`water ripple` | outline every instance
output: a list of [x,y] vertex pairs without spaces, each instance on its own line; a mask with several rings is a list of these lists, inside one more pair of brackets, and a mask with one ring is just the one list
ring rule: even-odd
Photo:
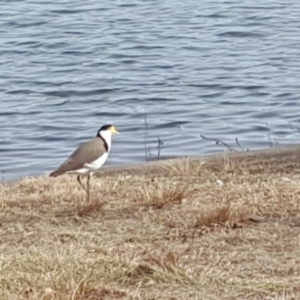
[[157,137],[164,141],[161,153],[163,157],[206,154],[224,151],[223,147],[201,137],[218,138],[236,148],[236,137],[245,149],[269,148],[268,133],[278,144],[293,144],[299,142],[299,78],[300,62],[299,53],[300,3],[296,0],[288,2],[280,0],[275,3],[254,3],[250,0],[221,2],[212,0],[198,1],[194,0],[153,2],[145,1],[87,1],[54,0],[50,2],[38,0],[1,2],[0,29],[2,46],[0,50],[0,89],[1,99],[0,124],[2,131],[0,142],[0,171],[5,170],[6,179],[18,178],[27,175],[36,175],[53,169],[65,159],[80,143],[94,136],[102,123],[114,123],[121,133],[114,140],[108,165],[144,161],[145,111],[147,116],[149,147],[153,159],[157,154]]

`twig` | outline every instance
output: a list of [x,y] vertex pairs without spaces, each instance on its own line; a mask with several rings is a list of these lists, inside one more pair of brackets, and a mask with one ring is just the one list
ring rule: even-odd
[[[151,150],[149,143],[149,126],[147,120],[147,112],[145,109],[144,120],[144,145],[145,157],[146,161],[149,161],[152,155]],[[158,135],[157,140],[157,159],[159,159],[161,154],[162,148],[162,147],[164,143],[160,138]]]
[[217,145],[221,144],[222,145],[229,149],[229,150],[233,152],[237,152],[237,150],[236,150],[231,147],[226,143],[222,141],[219,139],[215,139],[206,137],[202,135],[200,135],[200,137],[206,140],[212,141],[216,142]]
[[235,138],[236,144],[239,145],[237,146],[243,150],[241,151],[245,151],[245,150],[241,145],[238,140],[238,138]]
[[266,125],[268,130],[267,137],[270,144],[270,147],[273,148],[274,147],[273,143],[272,134],[270,128],[268,124],[268,122],[266,122]]
[[163,145],[163,141],[158,137],[160,136],[157,137],[158,143],[157,148],[158,152],[157,156],[158,160],[160,157],[161,149]]
[[289,124],[291,129],[296,129],[300,135],[300,128],[298,126],[296,127],[293,126],[291,122],[288,122],[288,124]]
[[144,139],[145,153],[145,157],[147,162],[149,159],[150,153],[148,141],[148,128],[147,117],[147,113],[145,109],[144,120]]

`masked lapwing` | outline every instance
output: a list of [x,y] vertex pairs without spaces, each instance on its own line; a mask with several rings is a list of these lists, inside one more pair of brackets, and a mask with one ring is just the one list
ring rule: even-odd
[[[87,202],[89,202],[90,196],[90,186],[89,181],[92,174],[97,171],[103,166],[107,159],[111,148],[111,142],[113,134],[118,134],[118,132],[113,125],[108,124],[102,126],[98,131],[96,137],[80,145],[71,155],[68,159],[64,162],[54,171],[49,175],[52,177],[56,177],[65,174],[78,174],[77,180],[82,187],[87,193]],[[87,187],[84,186],[81,181],[80,176],[87,176]]]

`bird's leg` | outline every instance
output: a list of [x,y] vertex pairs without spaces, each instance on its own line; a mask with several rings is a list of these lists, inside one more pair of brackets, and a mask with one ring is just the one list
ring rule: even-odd
[[88,174],[87,183],[87,203],[89,203],[90,199],[90,174]]
[[83,184],[82,183],[80,179],[80,175],[78,175],[77,180],[81,186],[86,192],[87,190]]

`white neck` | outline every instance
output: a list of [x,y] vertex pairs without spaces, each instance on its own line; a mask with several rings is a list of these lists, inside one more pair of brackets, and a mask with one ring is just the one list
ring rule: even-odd
[[110,151],[111,145],[112,132],[109,130],[103,130],[105,131],[100,131],[100,133],[101,137],[105,140],[108,146],[108,152]]

